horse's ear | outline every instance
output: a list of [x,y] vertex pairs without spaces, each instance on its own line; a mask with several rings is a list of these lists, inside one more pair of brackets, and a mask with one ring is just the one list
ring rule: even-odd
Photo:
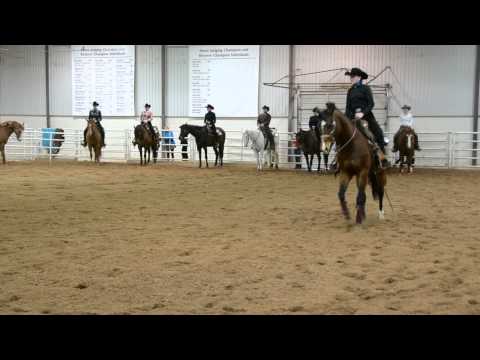
[[327,102],[329,103],[326,103],[326,108],[327,108],[326,110],[327,114],[333,114],[333,113],[336,109],[335,103],[331,102]]

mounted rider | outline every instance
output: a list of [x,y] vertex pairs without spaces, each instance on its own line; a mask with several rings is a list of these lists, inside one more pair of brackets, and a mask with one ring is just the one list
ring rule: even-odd
[[[355,122],[358,129],[372,144],[376,153],[381,161],[381,166],[385,168],[391,166],[385,156],[385,138],[382,130],[377,122],[373,113],[374,104],[373,95],[371,89],[368,85],[363,84],[363,80],[367,80],[368,76],[365,72],[358,68],[352,68],[351,70],[346,72],[345,75],[350,77],[352,85],[347,92],[346,111],[346,116]],[[368,130],[362,125],[361,120],[367,121],[368,126]]]
[[[152,124],[153,116],[153,112],[149,109],[151,109],[151,105],[147,103],[145,105],[145,110],[141,113],[140,120],[143,126],[147,127],[146,128],[150,133],[155,143],[157,143],[159,139],[158,138],[157,134]],[[131,143],[133,143],[133,145],[137,145],[135,140]]]
[[418,136],[413,127],[414,122],[414,118],[411,112],[411,107],[405,104],[402,108],[402,113],[400,116],[400,126],[397,132],[394,137],[394,146],[391,152],[396,153],[398,150],[398,143],[399,137],[402,132],[407,129],[411,129],[414,135],[415,141],[415,147],[414,147],[416,151],[421,151],[418,140]]
[[208,133],[214,136],[214,139],[216,143],[218,137],[217,135],[216,128],[215,123],[216,125],[216,116],[214,112],[213,113],[214,107],[210,104],[206,105],[207,112],[204,117],[204,122],[207,132]]
[[312,111],[314,115],[310,117],[309,122],[309,126],[310,130],[312,130],[315,135],[318,141],[322,140],[321,139],[321,130],[320,132],[322,119],[321,116],[321,110],[317,107],[315,107]]
[[275,148],[275,143],[273,134],[269,126],[271,121],[271,116],[268,112],[270,108],[266,105],[262,106],[263,113],[259,114],[257,120],[257,125],[260,131],[262,132],[265,139],[265,151],[269,145],[271,149],[274,150]]
[[[101,134],[102,142],[102,147],[106,147],[105,140],[105,132],[103,126],[101,125],[102,117],[101,111],[98,108],[99,105],[95,100],[92,105],[94,109],[90,110],[88,118],[90,120],[95,120],[97,128],[98,128]],[[87,128],[84,131],[84,139],[82,144],[81,145],[85,147],[87,146],[86,138]]]

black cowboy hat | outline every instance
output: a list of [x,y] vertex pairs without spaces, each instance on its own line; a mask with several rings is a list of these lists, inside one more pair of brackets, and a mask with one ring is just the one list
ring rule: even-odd
[[345,75],[348,76],[352,77],[355,76],[360,76],[362,80],[363,79],[367,79],[368,78],[368,74],[361,70],[362,69],[357,68],[353,68],[349,71],[345,72]]
[[147,103],[146,103],[144,107],[149,107],[150,109],[151,105]]
[[215,108],[211,105],[209,104],[205,107],[208,108],[209,108],[213,110]]
[[93,103],[93,106],[99,106],[99,105],[95,100]]
[[314,107],[312,110],[312,112],[316,113],[320,113],[321,111],[318,107]]
[[405,105],[400,108],[403,109],[411,110],[411,107],[407,105]]
[[262,108],[262,109],[266,109],[268,112],[270,110],[268,106],[266,105],[265,104]]

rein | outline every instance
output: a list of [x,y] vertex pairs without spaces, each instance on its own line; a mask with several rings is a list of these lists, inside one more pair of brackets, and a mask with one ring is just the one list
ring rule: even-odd
[[[341,148],[336,149],[336,154],[340,153],[343,149],[344,150],[353,139],[355,136],[357,131],[357,127],[355,125],[354,130],[354,131],[352,135],[349,140],[340,147]],[[333,129],[331,133],[329,135],[335,138],[334,135],[335,129]]]

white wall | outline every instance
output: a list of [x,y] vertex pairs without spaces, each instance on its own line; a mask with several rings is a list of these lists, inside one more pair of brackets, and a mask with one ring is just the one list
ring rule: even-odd
[[[475,60],[475,45],[448,46],[436,45],[377,45],[357,45],[353,46],[341,45],[321,45],[317,46],[301,45],[295,47],[296,67],[300,73],[305,73],[322,70],[345,67],[360,67],[372,76],[377,74],[387,66],[391,66],[396,78],[389,70],[372,83],[381,84],[390,83],[393,87],[393,92],[401,104],[407,103],[412,106],[413,114],[419,116],[416,123],[418,128],[427,131],[442,131],[446,130],[455,131],[471,131],[473,115],[473,99]],[[306,77],[312,81],[325,81],[335,73]],[[400,111],[399,106],[395,101],[391,101],[390,115],[396,117]],[[345,75],[341,74],[334,79],[339,82],[346,82]],[[452,116],[446,119],[440,119],[439,116]],[[390,128],[396,127],[394,118]]]
[[[372,75],[377,73],[387,65],[391,66],[399,81],[389,71],[375,82],[381,83],[390,82],[399,102],[412,104],[418,131],[472,131],[475,45],[457,46],[392,46],[296,45],[295,62],[297,70],[302,73],[341,67],[360,66]],[[0,51],[0,120],[10,115],[32,127],[46,126],[45,65],[44,46],[20,46],[0,45],[9,51]],[[280,130],[287,129],[288,101],[288,90],[263,86],[263,82],[272,82],[288,74],[288,45],[261,45],[260,57],[259,107],[264,104],[270,105],[274,125]],[[71,128],[84,128],[83,119],[74,119],[71,115],[71,61],[70,46],[50,46],[49,72],[51,125],[56,127]],[[167,46],[166,101],[167,125],[176,126],[188,120],[192,123],[196,121],[187,118],[188,108],[188,48],[184,46]],[[136,49],[137,56],[135,95],[137,116],[146,101],[152,103],[154,113],[158,119],[161,113],[162,82],[161,75],[161,47],[157,45],[139,45]],[[218,119],[219,125],[228,130],[255,128],[255,118],[240,120]],[[108,129],[130,129],[136,123],[134,117],[104,119],[104,126]],[[391,129],[395,129],[398,123],[396,117],[399,111],[397,104],[391,101]],[[333,74],[312,77],[312,81],[325,81]],[[346,81],[342,74],[335,80]]]

